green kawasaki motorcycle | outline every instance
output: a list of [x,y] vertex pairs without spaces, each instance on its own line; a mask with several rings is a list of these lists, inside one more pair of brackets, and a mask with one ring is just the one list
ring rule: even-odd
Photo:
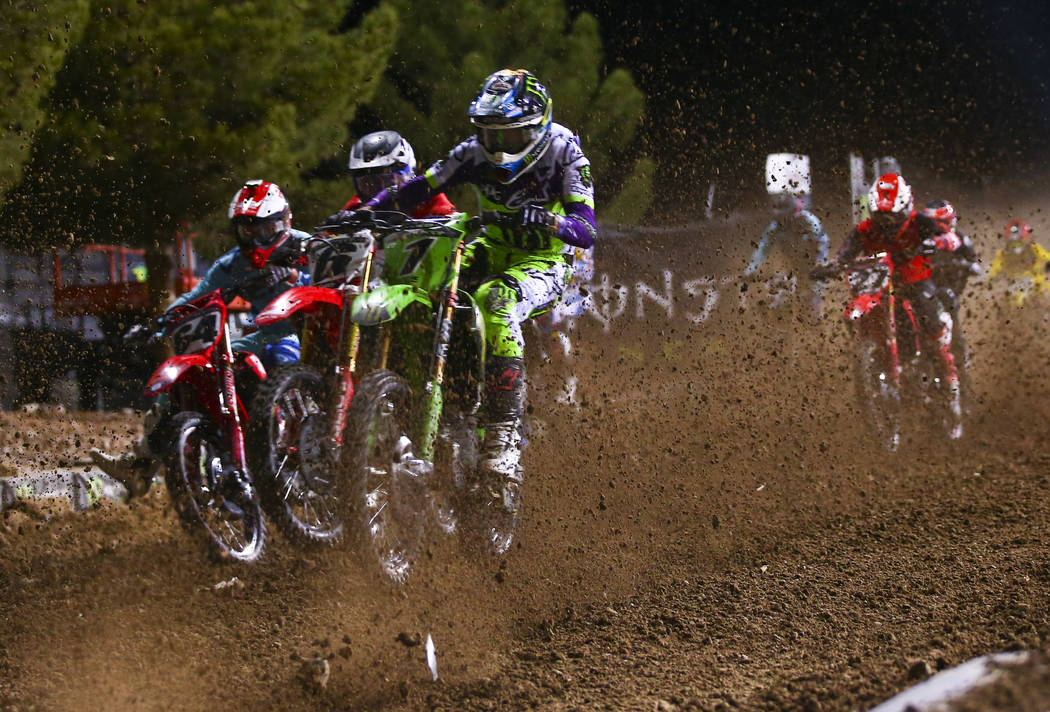
[[478,306],[460,283],[464,249],[493,218],[469,218],[465,213],[439,219],[414,219],[399,213],[358,213],[356,227],[366,227],[384,244],[385,262],[381,272],[383,284],[355,298],[350,318],[361,327],[362,362],[374,367],[359,383],[351,407],[342,460],[349,485],[349,522],[353,522],[365,550],[375,557],[383,574],[393,581],[405,581],[418,555],[428,520],[448,534],[458,531],[476,542],[479,532],[491,550],[502,555],[510,546],[517,518],[505,512],[499,494],[482,485],[476,476],[479,434],[476,417],[481,401],[485,367],[484,326]]

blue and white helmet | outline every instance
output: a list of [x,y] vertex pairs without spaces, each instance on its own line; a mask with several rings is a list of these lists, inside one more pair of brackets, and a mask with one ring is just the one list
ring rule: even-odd
[[503,69],[489,76],[485,81],[478,96],[470,105],[468,115],[476,130],[476,135],[486,158],[492,166],[500,169],[497,173],[503,183],[511,183],[541,157],[550,144],[552,116],[552,100],[546,88],[527,70]]

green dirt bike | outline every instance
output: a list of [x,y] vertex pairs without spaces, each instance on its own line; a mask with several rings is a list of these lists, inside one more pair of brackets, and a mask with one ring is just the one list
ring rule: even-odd
[[479,531],[493,552],[504,553],[512,541],[518,518],[505,512],[500,494],[479,483],[476,473],[479,435],[476,416],[480,405],[485,365],[484,327],[480,310],[470,294],[459,286],[465,247],[493,219],[469,218],[464,213],[441,219],[413,219],[398,212],[359,215],[357,227],[366,227],[384,243],[383,285],[355,298],[351,319],[362,327],[362,360],[375,368],[359,382],[351,408],[342,460],[350,499],[349,520],[386,577],[399,582],[406,580],[419,553],[426,523],[433,520],[446,534],[458,531],[472,539]]

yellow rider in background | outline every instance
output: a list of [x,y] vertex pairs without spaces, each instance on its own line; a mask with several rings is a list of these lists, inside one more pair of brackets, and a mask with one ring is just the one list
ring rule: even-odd
[[996,253],[988,273],[989,279],[997,281],[1009,280],[1010,301],[1016,306],[1023,306],[1027,300],[1033,296],[1050,294],[1050,281],[1046,272],[1050,264],[1050,251],[1031,239],[1032,228],[1025,222],[1016,218],[1009,221],[1003,230],[1008,243]]

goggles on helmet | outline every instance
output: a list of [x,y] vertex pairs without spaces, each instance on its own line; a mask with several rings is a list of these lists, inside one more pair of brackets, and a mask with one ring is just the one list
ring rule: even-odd
[[523,152],[533,144],[542,132],[542,125],[522,126],[502,126],[489,124],[483,125],[475,123],[477,139],[488,153],[515,155]]
[[411,168],[406,168],[399,171],[369,174],[353,175],[353,181],[357,195],[364,202],[370,200],[383,190],[395,186],[401,186],[410,176]]
[[1007,238],[1012,241],[1020,241],[1027,240],[1030,233],[1030,229],[1028,225],[1023,223],[1015,223],[1008,226]]
[[267,219],[234,219],[233,224],[237,243],[242,249],[265,248],[272,246],[284,235],[288,228],[286,221],[282,216]]

